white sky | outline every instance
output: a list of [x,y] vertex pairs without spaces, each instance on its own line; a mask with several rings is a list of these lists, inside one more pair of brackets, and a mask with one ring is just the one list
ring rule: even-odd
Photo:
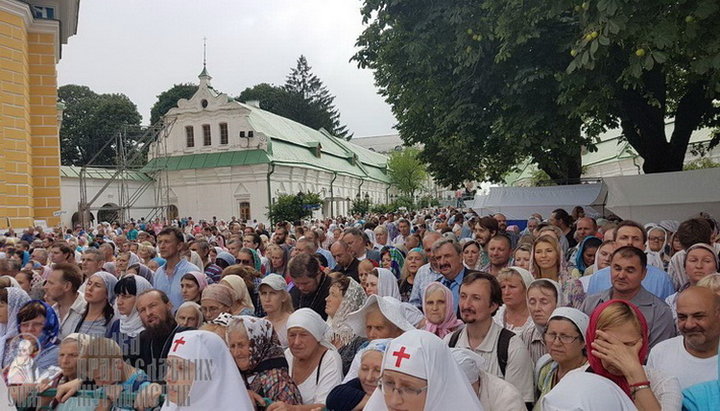
[[341,114],[340,120],[358,137],[394,133],[393,127],[396,122],[387,103],[378,95],[371,71],[358,69],[355,62],[348,62],[356,50],[354,44],[363,27],[360,14],[361,0],[81,0],[78,31],[63,47],[61,60],[58,66],[58,85],[75,84],[85,85],[99,93],[125,93],[137,106],[145,124],[149,121],[150,110],[158,94],[177,83],[196,82],[202,67],[203,37],[207,37],[208,70],[215,88],[235,97],[245,88],[264,82],[281,85],[300,54],[305,55],[314,72],[336,98],[335,103]]

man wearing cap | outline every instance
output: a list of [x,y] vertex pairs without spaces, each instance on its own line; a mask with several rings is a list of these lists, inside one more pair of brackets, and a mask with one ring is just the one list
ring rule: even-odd
[[[631,246],[636,248],[644,253],[647,236],[644,227],[634,221],[626,220],[619,224],[615,236],[616,247],[619,248],[626,246]],[[656,267],[651,265],[645,267],[646,274],[642,282],[642,287],[657,297],[663,300],[675,292],[675,289],[667,273]],[[607,267],[594,273],[590,278],[587,293],[588,295],[602,292],[611,287],[611,267]]]
[[460,306],[461,318],[467,326],[448,335],[443,339],[450,347],[469,348],[484,358],[487,364],[487,372],[497,376],[514,385],[522,395],[524,401],[531,404],[534,400],[533,367],[530,355],[520,337],[498,325],[492,317],[502,303],[502,293],[500,285],[495,277],[488,273],[480,272],[474,272],[467,275],[463,280],[460,291]]
[[718,345],[720,341],[720,298],[710,288],[692,286],[681,292],[677,300],[677,325],[681,335],[658,343],[650,352],[647,363],[648,367],[662,371],[669,375],[676,376],[683,390],[698,383],[717,380],[718,372]]
[[672,312],[668,305],[643,287],[642,283],[647,273],[647,257],[644,251],[632,246],[625,246],[618,249],[613,253],[610,268],[612,272],[612,287],[600,293],[587,296],[580,309],[590,317],[597,306],[612,299],[619,299],[628,301],[636,305],[645,317],[649,330],[649,343],[650,349],[662,341],[672,338],[676,335]]
[[359,277],[358,268],[360,261],[353,256],[347,243],[342,240],[337,240],[332,244],[330,248],[334,258],[337,263],[333,270],[349,276],[359,283]]
[[331,283],[330,278],[322,272],[318,259],[311,255],[302,252],[291,259],[288,266],[288,271],[294,283],[294,285],[290,292],[295,309],[304,308],[310,308],[316,312],[325,320],[327,319],[327,314],[325,310],[326,301]]

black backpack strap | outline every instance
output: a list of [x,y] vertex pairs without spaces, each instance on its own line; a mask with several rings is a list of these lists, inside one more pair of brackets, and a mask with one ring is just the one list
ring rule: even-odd
[[322,355],[319,362],[317,369],[316,376],[316,385],[319,383],[320,371],[324,357],[327,352],[327,349]]
[[454,348],[456,345],[459,339],[460,334],[462,330],[462,328],[453,332],[451,335],[448,345],[450,348]]
[[503,377],[504,378],[508,360],[508,353],[510,340],[515,334],[507,329],[503,328],[500,333],[498,340],[497,349],[497,354],[498,364]]

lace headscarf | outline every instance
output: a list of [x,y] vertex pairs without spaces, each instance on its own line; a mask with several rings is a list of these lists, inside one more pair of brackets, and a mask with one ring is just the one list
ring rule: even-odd
[[333,333],[332,337],[334,341],[340,341],[343,346],[347,344],[355,338],[355,333],[352,329],[346,322],[348,315],[362,307],[366,301],[367,297],[362,287],[353,279],[349,277],[349,284],[338,309],[334,316],[328,316],[326,321]]

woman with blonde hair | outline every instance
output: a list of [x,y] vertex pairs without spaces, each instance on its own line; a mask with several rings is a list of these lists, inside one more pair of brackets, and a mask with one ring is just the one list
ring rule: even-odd
[[288,348],[287,331],[287,320],[294,310],[292,299],[287,290],[287,284],[283,276],[278,274],[270,274],[263,278],[259,286],[260,302],[263,310],[266,314],[264,318],[271,322],[276,333],[283,348]]
[[404,265],[401,270],[401,281],[399,286],[399,290],[402,302],[408,302],[412,291],[415,277],[420,267],[427,263],[424,252],[421,248],[412,248],[407,254]]
[[649,349],[648,324],[637,306],[627,301],[614,299],[601,304],[593,311],[585,338],[587,353],[587,358],[593,373],[597,374],[609,379],[621,388],[639,410],[680,410],[682,396],[679,382],[676,378],[642,365],[646,362]]
[[530,272],[522,268],[513,266],[514,267],[503,268],[497,276],[498,281],[501,285],[503,304],[497,311],[493,318],[497,324],[519,335],[523,333],[525,329],[533,327],[533,321],[528,309],[527,294],[527,290],[534,279]]
[[568,271],[559,241],[554,235],[542,235],[534,241],[531,258],[531,272],[535,278],[546,278],[558,282],[561,286],[562,300],[567,306],[578,308],[582,303],[585,297],[585,292],[581,282],[577,279],[572,277]]

